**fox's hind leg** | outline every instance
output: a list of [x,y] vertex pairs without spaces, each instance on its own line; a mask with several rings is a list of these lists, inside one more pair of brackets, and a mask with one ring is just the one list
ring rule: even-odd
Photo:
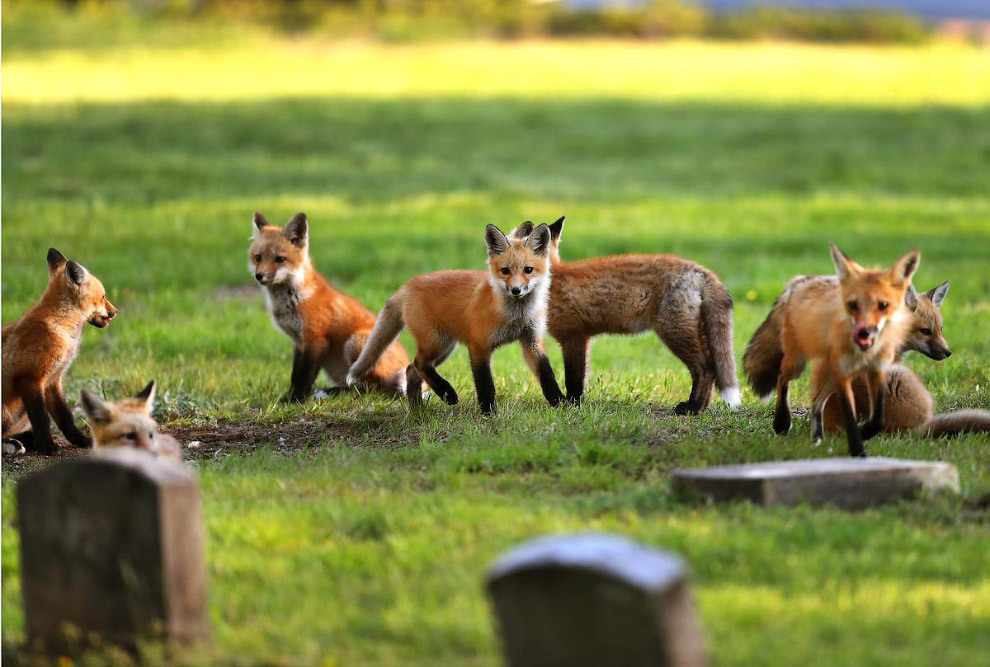
[[[454,349],[456,342],[438,334],[434,334],[427,337],[417,337],[417,353],[413,363],[418,374],[439,397],[450,405],[454,405],[459,401],[459,397],[450,383],[437,372],[436,366],[444,362]],[[407,397],[410,391],[409,376],[407,371]]]
[[565,377],[566,397],[567,402],[578,405],[582,402],[590,356],[590,338],[583,336],[579,336],[560,341],[563,355]]
[[704,410],[709,404],[714,388],[714,372],[706,349],[697,335],[683,328],[683,324],[675,318],[668,322],[658,322],[657,333],[666,346],[685,364],[692,378],[692,387],[689,399],[676,405],[674,410],[677,415],[696,414]]
[[792,422],[788,399],[788,391],[790,382],[800,376],[804,369],[805,362],[789,356],[785,353],[777,383],[777,401],[773,423],[773,431],[779,435],[786,435],[790,430]]

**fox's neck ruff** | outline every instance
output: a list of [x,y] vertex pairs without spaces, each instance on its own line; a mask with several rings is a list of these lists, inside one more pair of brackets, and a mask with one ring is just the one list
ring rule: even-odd
[[537,286],[521,298],[514,298],[506,292],[502,283],[493,277],[489,278],[489,284],[501,313],[506,321],[529,320],[539,317],[544,320],[548,301],[551,279],[548,273],[546,278],[540,281]]

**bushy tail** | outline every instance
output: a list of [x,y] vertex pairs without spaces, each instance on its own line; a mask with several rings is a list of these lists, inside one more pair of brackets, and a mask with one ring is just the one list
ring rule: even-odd
[[348,387],[357,383],[372,370],[386,350],[395,340],[402,331],[404,324],[402,312],[405,300],[405,290],[401,289],[388,300],[380,312],[370,335],[360,354],[350,368],[346,379]]
[[781,343],[781,319],[784,303],[782,294],[775,302],[769,314],[754,334],[743,355],[743,368],[750,385],[754,391],[761,399],[765,399],[775,390],[783,358],[783,351]]
[[701,315],[703,325],[715,368],[716,384],[723,399],[732,408],[739,407],[741,400],[733,347],[733,302],[727,289],[712,273],[702,292]]
[[975,409],[967,409],[936,415],[928,422],[917,429],[923,434],[933,437],[945,437],[968,433],[990,433],[990,411]]

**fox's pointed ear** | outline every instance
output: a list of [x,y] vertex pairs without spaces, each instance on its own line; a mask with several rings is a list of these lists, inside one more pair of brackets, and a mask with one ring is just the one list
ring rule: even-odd
[[525,221],[518,226],[511,234],[514,238],[524,238],[530,235],[534,229],[534,225],[532,221]]
[[906,290],[904,299],[905,303],[911,311],[915,311],[918,306],[918,294],[913,284],[908,286],[907,290]]
[[96,394],[86,388],[82,388],[80,395],[80,403],[88,421],[92,423],[107,423],[112,417],[111,407]]
[[939,309],[949,289],[951,281],[948,280],[938,286],[924,293],[924,295],[932,301],[933,305]]
[[492,224],[486,225],[485,237],[486,245],[490,256],[500,254],[504,252],[508,249],[509,245],[508,239],[505,235],[499,228]]
[[831,256],[838,276],[840,281],[844,281],[852,275],[856,273],[858,269],[858,265],[854,262],[840,249],[834,244],[830,243]]
[[49,273],[53,273],[64,265],[65,265],[68,260],[61,252],[53,247],[48,249],[47,257],[47,261]]
[[304,247],[308,241],[308,221],[305,213],[298,213],[290,219],[284,228],[283,233],[290,242],[299,247]]
[[156,384],[155,380],[151,380],[142,390],[133,397],[135,399],[143,402],[148,411],[150,412],[153,406],[154,398],[155,398]]
[[526,243],[537,255],[542,256],[547,255],[551,240],[551,233],[547,224],[540,224],[527,239]]
[[897,260],[891,268],[889,272],[895,285],[899,285],[906,282],[910,282],[920,263],[920,250],[915,249],[907,253]]
[[264,227],[270,224],[264,216],[260,212],[256,211],[253,216],[253,237],[257,238],[257,237]]
[[73,260],[69,260],[65,266],[66,268],[65,273],[67,281],[72,285],[77,286],[82,285],[88,275],[88,271],[84,267]]
[[553,223],[549,225],[549,229],[551,234],[551,238],[554,242],[559,241],[562,232],[565,216],[561,216],[560,218]]

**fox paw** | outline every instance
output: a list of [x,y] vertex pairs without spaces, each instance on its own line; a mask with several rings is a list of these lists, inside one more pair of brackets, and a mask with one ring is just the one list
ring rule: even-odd
[[773,423],[773,429],[776,434],[783,436],[788,434],[791,428],[792,423],[791,420],[791,415],[788,413],[779,413],[775,415]]
[[685,401],[678,404],[674,407],[674,413],[677,415],[695,415],[699,413],[698,407],[692,401]]

